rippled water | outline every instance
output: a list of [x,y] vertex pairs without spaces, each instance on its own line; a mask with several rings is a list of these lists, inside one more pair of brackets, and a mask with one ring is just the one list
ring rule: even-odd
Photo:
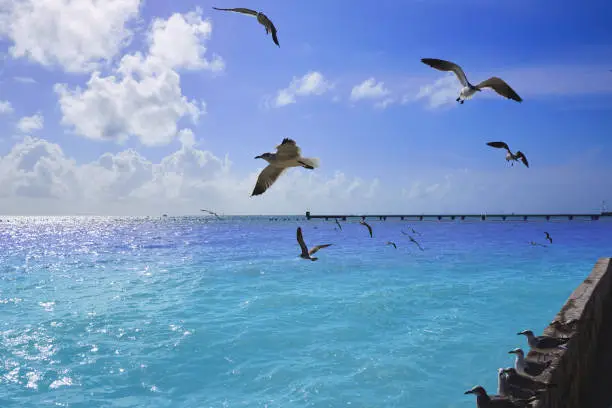
[[[462,393],[478,383],[495,392],[497,368],[513,364],[507,350],[527,344],[516,332],[528,328],[540,331],[547,325],[572,291],[588,274],[598,257],[612,256],[612,222],[432,222],[372,221],[374,239],[356,222],[343,223],[343,231],[334,230],[334,222],[304,221],[301,216],[282,221],[269,221],[268,217],[213,219],[209,217],[147,219],[143,218],[3,218],[0,226],[0,406],[129,407],[474,407],[474,398]],[[307,244],[334,243],[318,253],[317,263],[300,259],[294,232],[301,224]],[[423,235],[415,235],[425,250],[421,252],[400,232],[410,225]],[[543,231],[550,231],[555,243],[546,249],[526,244],[532,240],[543,242]],[[397,249],[384,244],[390,239],[397,244]]]

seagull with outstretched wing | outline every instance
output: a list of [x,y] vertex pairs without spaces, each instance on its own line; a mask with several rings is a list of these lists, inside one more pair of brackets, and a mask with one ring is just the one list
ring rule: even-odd
[[519,150],[515,155],[510,149],[506,142],[500,141],[494,142],[488,142],[487,145],[491,147],[498,148],[502,148],[507,151],[506,156],[506,161],[511,163],[512,167],[515,161],[521,161],[526,167],[530,167],[528,161],[525,155]]
[[331,246],[333,244],[328,244],[318,245],[314,247],[309,250],[304,241],[302,233],[301,227],[297,227],[297,241],[301,248],[301,252],[300,257],[304,259],[308,259],[312,261],[318,260],[318,257],[312,257],[316,252],[323,248]]
[[245,8],[221,8],[213,7],[213,9],[223,11],[228,11],[240,13],[256,17],[258,22],[263,25],[265,29],[267,34],[271,33],[274,42],[279,48],[280,46],[277,36],[277,30],[272,22],[264,13],[255,11],[251,9]]

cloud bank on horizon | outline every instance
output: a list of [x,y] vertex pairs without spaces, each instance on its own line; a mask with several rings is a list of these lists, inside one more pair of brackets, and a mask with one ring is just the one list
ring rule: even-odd
[[[386,4],[372,16],[358,7],[344,24],[333,21],[343,11],[335,4],[325,16],[316,13],[317,0],[306,9],[266,0],[240,5],[264,10],[277,25],[281,47],[277,48],[254,19],[215,13],[210,2],[183,0],[164,5],[138,0],[45,0],[0,0],[0,44],[3,61],[0,83],[0,214],[88,214],[115,215],[196,214],[202,206],[227,214],[278,214],[312,212],[468,212],[597,211],[602,200],[612,201],[612,181],[607,176],[612,168],[606,152],[612,147],[612,34],[602,38],[596,20],[575,19],[576,5],[548,14],[545,6],[533,6],[527,11],[509,0],[493,6],[474,1],[460,7],[444,0],[429,3],[415,2],[408,7]],[[263,162],[252,158],[275,147],[284,137],[294,138],[308,156],[321,157],[321,167],[313,171],[290,169],[261,197],[249,197]],[[445,58],[461,64],[473,84],[492,75],[504,78],[525,100],[519,105],[486,91],[459,107],[455,101],[461,86],[453,75],[433,70],[420,62],[423,57]],[[504,11],[526,27],[519,36],[504,27],[456,28],[461,13],[493,14]],[[529,156],[531,168],[507,167],[502,153],[484,143],[500,139]],[[361,29],[359,22],[374,18],[388,20],[375,31]],[[446,34],[431,32],[431,19],[449,20]],[[573,18],[580,23],[560,29],[555,36],[538,35]],[[548,19],[537,28],[530,23],[546,14]],[[307,29],[310,23],[321,28],[315,32]]]

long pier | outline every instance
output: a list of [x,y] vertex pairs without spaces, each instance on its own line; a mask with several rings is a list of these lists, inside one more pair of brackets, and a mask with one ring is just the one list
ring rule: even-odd
[[577,213],[573,214],[569,213],[547,214],[447,214],[414,214],[398,215],[394,214],[378,215],[341,215],[333,214],[319,215],[314,215],[307,211],[306,216],[307,220],[314,219],[340,219],[345,221],[349,218],[358,218],[364,220],[369,218],[372,219],[386,220],[388,218],[398,218],[402,220],[412,220],[416,221],[433,220],[455,220],[478,219],[484,221],[488,219],[503,220],[501,221],[513,220],[544,219],[548,220],[555,219],[566,219],[570,220],[577,219],[583,219],[598,220],[602,217],[612,217],[612,212],[588,213]]

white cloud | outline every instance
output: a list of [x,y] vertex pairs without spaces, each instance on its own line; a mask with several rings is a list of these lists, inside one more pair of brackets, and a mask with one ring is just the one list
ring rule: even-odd
[[421,87],[415,98],[416,100],[423,99],[427,100],[427,105],[431,108],[437,108],[444,105],[455,103],[461,89],[461,85],[454,74],[449,74],[437,80],[433,83]]
[[[403,173],[404,179],[385,185],[376,179],[364,180],[348,176],[339,171],[327,176],[323,167],[316,170],[290,169],[263,196],[249,197],[261,167],[255,168],[248,174],[237,174],[229,159],[190,146],[192,132],[182,131],[183,145],[177,150],[155,163],[131,149],[114,154],[107,153],[91,163],[79,164],[67,156],[57,144],[27,136],[15,145],[9,153],[0,157],[0,206],[5,214],[102,214],[153,215],[168,212],[175,214],[195,214],[203,202],[228,214],[300,214],[309,209],[315,212],[371,213],[474,212],[568,211],[587,210],[589,205],[597,206],[603,198],[600,191],[612,191],[612,181],[601,177],[579,164],[535,169],[507,168],[478,172],[465,170],[417,169]],[[526,170],[531,176],[525,179]]]
[[17,82],[28,84],[34,84],[38,82],[34,79],[30,77],[16,76],[14,76],[13,79]]
[[0,101],[0,114],[9,114],[13,112],[14,111],[10,102],[8,101]]
[[321,73],[317,71],[311,71],[300,78],[293,77],[293,79],[287,88],[279,90],[275,102],[275,106],[280,107],[295,103],[296,103],[296,96],[321,95],[334,87],[329,81],[327,81]]
[[377,83],[375,79],[371,77],[360,84],[353,87],[351,91],[350,98],[351,101],[356,101],[364,99],[380,99],[386,96],[390,93],[389,90],[384,87],[384,83],[382,81]]
[[80,72],[92,70],[115,56],[130,40],[131,32],[126,26],[129,21],[137,17],[141,0],[5,0],[0,15],[0,35],[7,37],[13,42],[9,53],[16,58],[24,57],[46,66],[58,65],[70,72]]
[[115,74],[104,77],[97,71],[92,74],[85,89],[80,88],[70,89],[64,84],[56,84],[55,88],[63,115],[62,124],[73,127],[76,133],[90,139],[123,141],[132,135],[138,137],[143,144],[152,146],[167,144],[177,135],[177,122],[186,116],[195,123],[207,110],[204,101],[189,100],[181,93],[179,69],[206,69],[216,73],[224,68],[224,61],[216,55],[211,61],[203,57],[206,49],[201,43],[210,37],[212,27],[210,22],[202,20],[201,10],[182,14],[175,13],[167,20],[156,19],[153,23],[148,34],[149,48],[147,54],[136,53],[124,56],[120,61]]
[[39,113],[31,116],[22,117],[16,125],[19,130],[23,133],[29,133],[33,131],[40,130],[44,127],[44,117]]

